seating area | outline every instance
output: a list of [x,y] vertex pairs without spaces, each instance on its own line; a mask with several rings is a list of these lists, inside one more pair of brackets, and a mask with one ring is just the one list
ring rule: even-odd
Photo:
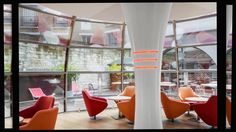
[[[232,104],[233,98],[232,85],[234,81],[232,70],[232,42],[232,24],[229,20],[232,16],[232,7],[227,5],[227,15],[226,72],[226,82],[222,87],[223,79],[218,73],[219,64],[218,41],[217,16],[217,3],[211,2],[202,2],[190,3],[182,2],[174,3],[165,3],[53,3],[20,3],[18,9],[19,21],[19,42],[18,61],[14,60],[12,45],[15,44],[12,37],[12,21],[16,21],[12,16],[12,7],[8,4],[4,5],[4,68],[5,128],[24,130],[71,130],[104,129],[108,130],[165,129],[218,129],[222,127],[226,129],[231,129],[233,122]],[[13,92],[16,87],[12,82],[16,81],[12,72],[15,65],[19,66],[19,80],[19,110],[19,124],[15,119],[16,115]],[[226,101],[221,95],[226,94]],[[220,114],[225,115],[225,123],[223,118]],[[218,102],[225,102],[225,106]],[[223,109],[218,109],[218,104]]]

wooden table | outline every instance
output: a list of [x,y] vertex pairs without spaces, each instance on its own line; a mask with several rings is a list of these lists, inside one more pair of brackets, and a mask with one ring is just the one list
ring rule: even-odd
[[[119,96],[113,96],[107,97],[105,98],[109,100],[120,101],[125,100],[129,100],[132,98],[129,96],[121,96],[117,95]],[[118,116],[110,116],[114,119],[117,120],[121,118],[120,114],[120,110],[118,113]]]

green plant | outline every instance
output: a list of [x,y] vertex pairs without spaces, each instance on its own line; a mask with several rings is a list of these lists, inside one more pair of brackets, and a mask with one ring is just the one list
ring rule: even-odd
[[124,77],[125,76],[129,78],[132,78],[134,75],[134,73],[124,73]]
[[9,64],[4,64],[4,71],[6,72],[10,72],[11,70],[11,65]]
[[[70,73],[69,75],[68,73],[68,78],[73,81],[75,81],[79,79],[79,75],[81,74],[75,73]],[[68,65],[68,70],[72,71],[77,70],[79,69],[75,66],[73,65]]]
[[111,71],[117,71],[121,70],[121,65],[117,64],[111,64],[108,69]]
[[[67,77],[68,77],[69,80],[75,81],[79,79],[79,74],[77,73],[69,73]],[[65,65],[61,64],[55,67],[51,68],[51,70],[56,71],[64,71],[64,66]],[[68,65],[68,70],[73,71],[78,70],[78,68],[76,66],[72,65]]]

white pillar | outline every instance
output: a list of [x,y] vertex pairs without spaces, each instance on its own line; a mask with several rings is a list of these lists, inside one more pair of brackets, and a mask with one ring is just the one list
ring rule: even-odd
[[[132,51],[153,50],[158,50],[159,52],[155,54],[138,54],[134,55],[134,59],[141,58],[156,58],[159,60],[152,62],[135,62],[133,66],[157,66],[161,67],[162,55],[162,50],[164,41],[164,37],[166,30],[172,4],[166,3],[127,3],[122,5],[122,7],[130,37],[132,46]],[[134,68],[135,72],[135,83],[136,89],[135,116],[134,129],[163,129],[162,122],[161,106],[160,93],[160,89],[161,73],[160,68],[148,69],[140,69]]]

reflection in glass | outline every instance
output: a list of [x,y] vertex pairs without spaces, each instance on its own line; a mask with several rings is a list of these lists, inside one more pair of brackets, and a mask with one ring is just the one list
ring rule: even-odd
[[69,19],[62,18],[55,16],[43,13],[38,12],[31,10],[23,8],[19,8],[20,25],[19,30],[19,37],[21,40],[25,40],[39,42],[53,44],[67,45],[69,41],[70,32],[71,28],[71,20]]
[[72,44],[70,45],[76,45],[92,47],[113,47],[117,48],[121,47],[122,35],[122,26],[120,25],[112,24],[108,24],[88,22],[83,22],[78,20],[78,21],[75,22],[72,39]]
[[213,17],[210,17],[199,19],[188,21],[180,22],[176,23],[176,34],[177,41],[179,45],[184,45],[199,44],[203,44],[216,43],[216,16],[211,16]]
[[11,44],[12,40],[12,36],[11,25],[11,13],[5,12],[4,13],[4,43],[7,44]]

